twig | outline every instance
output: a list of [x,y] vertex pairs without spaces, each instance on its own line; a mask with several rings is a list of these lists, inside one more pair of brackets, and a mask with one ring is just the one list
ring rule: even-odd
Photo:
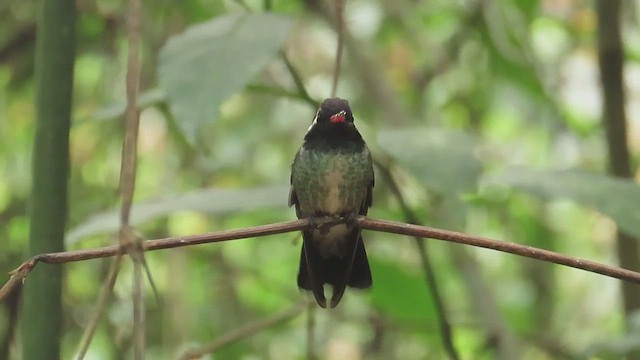
[[[414,237],[425,275],[426,283],[433,298],[439,325],[443,346],[451,360],[456,360],[460,358],[454,345],[450,322],[448,318],[435,273],[434,267],[432,265],[427,252],[427,245],[422,237]],[[393,194],[396,198],[404,214],[405,220],[414,224],[420,224],[416,215],[406,203],[401,191],[388,167],[380,162],[376,162],[377,166]]]
[[[440,240],[495,250],[575,268],[634,283],[640,284],[640,273],[638,272],[566,255],[530,246],[495,240],[489,238],[435,228],[385,220],[375,219],[359,216],[355,222],[361,229]],[[226,241],[240,239],[265,236],[301,230],[311,225],[308,219],[300,219],[247,228],[180,237],[173,237],[161,239],[143,241],[142,246],[145,251],[150,251]],[[110,257],[122,253],[121,247],[117,245],[83,250],[40,254],[26,261],[11,273],[11,277],[0,290],[0,302],[18,284],[25,279],[38,262],[53,264],[65,263],[100,258]]]
[[358,217],[356,222],[360,228],[370,230],[434,239],[469,245],[513,254],[575,268],[634,283],[640,284],[640,273],[633,271],[588,260],[565,255],[559,253],[530,246],[494,240],[489,238],[452,231],[385,220],[371,219],[364,217]]
[[[377,63],[375,59],[367,55],[363,45],[359,42],[349,33],[348,28],[343,28],[344,45],[348,49],[351,61],[349,60],[351,73],[360,77],[361,81],[360,87],[364,89],[366,95],[372,102],[376,104],[376,108],[379,112],[382,119],[394,119],[394,125],[401,124],[405,121],[415,117],[409,115],[404,107],[398,102],[397,97],[393,92],[393,87],[386,75],[386,71]],[[305,5],[311,10],[319,14],[334,28],[336,24],[333,18],[333,12],[326,9],[322,0],[304,0]]]
[[[605,129],[608,152],[608,161],[609,173],[614,176],[633,179],[634,173],[631,168],[631,159],[628,141],[627,118],[625,106],[624,65],[624,47],[621,26],[622,22],[621,18],[623,1],[617,0],[605,1],[596,1],[598,17],[598,53],[601,89],[603,98],[602,109],[602,122]],[[640,260],[639,256],[640,246],[637,239],[628,234],[618,230],[616,247],[617,253],[621,266],[634,267],[640,266]],[[627,316],[640,307],[640,296],[637,290],[623,283],[622,290],[623,305]]]
[[[270,235],[300,230],[309,225],[308,219],[296,220],[236,230],[232,230],[182,237],[176,237],[154,240],[149,240],[142,243],[144,250],[149,251],[172,248],[231,240]],[[11,272],[11,277],[0,290],[0,302],[16,287],[21,283],[39,262],[50,264],[55,264],[109,257],[124,253],[120,245],[112,245],[104,247],[90,249],[41,254],[35,256],[21,264],[18,268]]]
[[140,72],[140,67],[138,55],[139,47],[140,27],[139,22],[140,4],[140,0],[129,0],[128,28],[129,38],[128,49],[129,53],[128,58],[126,78],[126,87],[127,103],[125,113],[125,129],[120,174],[120,189],[122,201],[120,219],[122,226],[124,227],[129,225],[130,214],[135,187],[137,158],[137,142],[139,127],[139,111],[136,105],[139,90]]
[[424,272],[427,285],[432,295],[436,309],[436,313],[438,320],[438,324],[442,339],[442,343],[445,350],[451,360],[458,360],[460,357],[454,344],[451,324],[448,318],[446,310],[438,284],[434,268],[428,256],[425,240],[418,237],[414,237],[415,242]]
[[107,280],[104,282],[97,300],[96,306],[86,327],[78,347],[76,360],[82,360],[86,354],[98,323],[106,307],[116,281],[120,268],[122,258],[121,254],[117,254],[111,263],[107,277]]
[[[253,90],[269,92],[283,96],[300,98],[309,104],[314,110],[318,108],[319,103],[312,98],[307,91],[302,78],[295,68],[286,54],[285,50],[281,50],[280,55],[288,71],[292,77],[295,85],[297,89],[297,93],[282,89],[272,89],[265,86],[253,86]],[[264,0],[264,8],[266,12],[270,12],[272,9],[272,4],[271,0]]]
[[336,20],[337,42],[337,47],[333,77],[332,89],[331,96],[334,97],[336,96],[337,92],[338,83],[341,70],[341,63],[344,45],[344,20],[343,16],[344,10],[344,0],[335,0],[335,16]]
[[504,317],[491,290],[487,285],[481,271],[477,258],[471,255],[470,248],[462,247],[451,244],[450,249],[452,264],[459,272],[467,286],[468,290],[467,296],[473,299],[473,312],[477,314],[480,321],[478,325],[485,329],[486,345],[486,351],[492,352],[494,358],[501,359],[520,359],[523,357],[522,353],[526,351],[518,336],[512,333]]
[[315,325],[316,323],[315,318],[315,314],[316,308],[314,303],[309,303],[307,308],[306,331],[306,336],[307,340],[306,347],[306,360],[313,360],[316,358],[315,353]]
[[312,98],[307,91],[304,85],[302,78],[293,65],[289,59],[284,51],[281,51],[281,56],[288,70],[292,77],[300,95],[303,100],[304,100],[313,107],[316,108],[319,106],[319,103]]
[[182,360],[198,359],[206,354],[211,353],[225,346],[242,339],[250,336],[264,329],[292,320],[306,309],[308,302],[304,301],[297,304],[291,308],[269,318],[254,322],[245,326],[230,332],[211,342],[198,348],[194,349],[188,351],[178,359]]
[[133,264],[133,300],[133,333],[134,355],[134,359],[144,359],[145,341],[145,317],[144,294],[144,279],[142,271],[143,267],[143,260],[133,258],[133,256],[139,256],[144,253],[140,251],[134,255],[132,252]]
[[249,84],[246,88],[247,90],[252,92],[266,94],[281,98],[288,98],[301,100],[309,104],[312,108],[317,109],[319,104],[315,100],[308,98],[298,90],[290,90],[278,87],[260,84]]
[[140,65],[139,56],[141,0],[129,0],[128,22],[128,58],[126,80],[127,103],[125,115],[125,130],[121,163],[120,183],[122,200],[121,213],[120,245],[126,249],[133,262],[133,347],[134,359],[139,360],[144,359],[145,338],[144,295],[144,281],[142,268],[147,266],[145,261],[141,238],[136,235],[130,225],[130,215],[136,183],[137,161],[137,144],[139,129],[140,113],[137,107],[137,102],[140,80]]
[[36,36],[36,25],[32,24],[24,27],[14,32],[13,36],[0,47],[0,63],[5,63],[9,61],[11,56],[15,56],[21,51],[34,43]]

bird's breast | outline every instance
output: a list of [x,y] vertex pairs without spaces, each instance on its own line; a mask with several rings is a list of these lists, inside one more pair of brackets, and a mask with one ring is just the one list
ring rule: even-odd
[[323,183],[324,187],[327,191],[324,200],[320,206],[320,211],[329,214],[339,214],[344,211],[345,204],[344,197],[342,193],[346,185],[345,182],[343,170],[339,169],[330,169],[325,175],[321,182]]
[[367,149],[358,152],[342,151],[321,151],[307,149],[303,147],[300,151],[292,167],[292,185],[297,195],[301,212],[305,216],[327,215],[332,216],[341,216],[347,213],[358,212],[361,207],[369,185],[373,177],[371,159]]

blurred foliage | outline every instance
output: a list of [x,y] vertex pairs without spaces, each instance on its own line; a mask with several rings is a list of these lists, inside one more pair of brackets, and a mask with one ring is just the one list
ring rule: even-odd
[[[633,184],[604,176],[606,148],[599,120],[601,102],[597,72],[596,17],[591,2],[568,0],[421,1],[407,0],[349,0],[345,15],[349,32],[338,95],[350,100],[358,126],[378,159],[391,168],[408,203],[426,224],[542,247],[614,265],[614,230],[616,224],[637,234],[640,190]],[[315,101],[329,96],[337,36],[311,1],[277,0],[176,1],[160,0],[144,4],[142,34],[144,40],[138,178],[134,215],[139,230],[149,239],[258,225],[295,218],[286,198],[290,163],[316,110],[302,96],[278,49],[283,50]],[[592,358],[616,359],[637,346],[637,327],[625,329],[618,281],[584,272],[479,249],[461,249],[434,241],[429,245],[457,346],[464,359],[505,358],[496,337],[510,344],[522,359]],[[159,306],[148,293],[148,358],[171,360],[193,345],[203,344],[246,323],[265,318],[295,304],[301,296],[295,284],[301,242],[297,233],[149,253],[148,260],[162,296]],[[120,164],[126,51],[125,8],[119,0],[81,0],[71,149],[69,249],[79,249],[112,243]],[[444,359],[432,299],[425,286],[414,243],[396,235],[365,233],[375,283],[373,291],[349,291],[336,311],[316,311],[316,352],[323,359]],[[4,274],[24,260],[29,220],[26,216],[34,122],[33,56],[35,25],[33,2],[10,0],[0,3],[0,213],[0,269]],[[66,277],[64,298],[66,326],[62,358],[71,357],[92,310],[109,262],[96,260],[64,265]],[[113,298],[89,351],[92,359],[128,358],[131,341],[131,264],[120,275]],[[251,358],[296,359],[306,356],[306,324],[304,316],[227,347],[214,356],[221,359]],[[625,2],[624,27],[630,146],[635,160],[640,149],[640,55],[637,3]],[[384,181],[377,180],[371,217],[403,220],[403,214]],[[11,316],[0,315],[0,333],[5,337]]]

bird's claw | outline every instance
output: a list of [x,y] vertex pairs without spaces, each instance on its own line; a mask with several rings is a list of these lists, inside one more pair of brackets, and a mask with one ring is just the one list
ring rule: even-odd
[[309,218],[310,226],[316,229],[320,230],[320,234],[327,234],[332,226],[340,222],[340,219],[324,216],[314,216]]
[[341,217],[319,216],[313,216],[309,217],[309,221],[310,227],[319,230],[321,234],[325,234],[329,232],[329,229],[335,225],[342,223],[346,224],[349,228],[353,228],[356,224],[358,216],[358,213],[349,213]]
[[350,213],[343,217],[345,223],[349,228],[353,228],[356,224],[357,218],[358,218],[358,214],[354,213]]

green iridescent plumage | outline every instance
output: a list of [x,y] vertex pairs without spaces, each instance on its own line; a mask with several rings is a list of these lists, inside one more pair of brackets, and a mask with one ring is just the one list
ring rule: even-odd
[[373,179],[372,160],[367,147],[358,147],[348,142],[334,146],[324,143],[312,148],[308,146],[301,148],[297,154],[292,167],[292,186],[296,190],[300,205],[300,210],[304,216],[312,216],[319,212],[336,215],[358,212],[367,193],[367,188]]

